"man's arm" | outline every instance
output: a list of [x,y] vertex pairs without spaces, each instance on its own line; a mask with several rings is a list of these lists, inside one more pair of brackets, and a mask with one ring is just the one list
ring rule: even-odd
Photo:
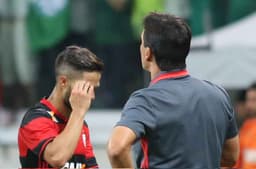
[[114,128],[112,135],[109,140],[108,142],[107,149],[108,156],[111,164],[113,168],[133,168],[131,153],[131,148],[136,139],[136,135],[135,134],[130,128],[122,126],[118,126]]
[[90,83],[82,82],[77,82],[74,86],[73,90],[72,90],[70,98],[70,102],[72,107],[72,112],[65,128],[55,139],[46,146],[44,153],[44,160],[48,163],[53,167],[57,167],[59,168],[64,166],[66,162],[70,159],[73,154],[80,136],[81,134],[82,127],[84,122],[84,117],[86,112],[89,108],[91,103],[91,99],[94,88],[88,84]]
[[221,167],[233,167],[236,163],[238,159],[239,153],[239,137],[238,135],[225,141],[223,148],[222,156],[221,161]]

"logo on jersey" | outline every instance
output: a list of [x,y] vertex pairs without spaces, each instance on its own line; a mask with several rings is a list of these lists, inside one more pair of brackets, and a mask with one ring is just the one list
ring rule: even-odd
[[51,117],[54,122],[58,123],[59,122],[54,115],[54,112],[52,111],[47,111],[47,112]]
[[86,168],[86,164],[78,163],[71,162],[67,162],[63,168],[60,169],[85,169]]
[[84,147],[86,147],[86,136],[83,132],[82,137]]

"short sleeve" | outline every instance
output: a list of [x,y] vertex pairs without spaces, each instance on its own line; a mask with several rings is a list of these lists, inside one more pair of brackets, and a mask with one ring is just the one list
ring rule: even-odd
[[38,159],[42,159],[43,152],[48,143],[50,142],[57,136],[58,132],[52,119],[45,117],[35,117],[37,118],[32,118],[32,120],[27,123],[26,124],[21,126],[19,133],[19,136],[22,141],[26,146],[29,149],[36,155],[40,158]]
[[137,138],[138,139],[142,137],[147,134],[147,131],[152,130],[156,127],[156,121],[154,113],[148,97],[144,94],[143,93],[138,91],[132,94],[126,104],[122,112],[121,118],[119,122],[115,125],[118,126],[124,126],[129,128],[136,134]]
[[225,90],[223,89],[222,88],[223,94],[224,92],[226,98],[225,101],[225,107],[227,114],[227,124],[226,139],[229,139],[235,137],[237,134],[238,136],[238,130],[235,114],[234,110],[232,106],[230,97],[229,96]]
[[229,139],[235,137],[238,133],[238,129],[236,121],[235,114],[233,110],[233,108],[229,115],[228,122],[228,129],[226,135],[226,139]]

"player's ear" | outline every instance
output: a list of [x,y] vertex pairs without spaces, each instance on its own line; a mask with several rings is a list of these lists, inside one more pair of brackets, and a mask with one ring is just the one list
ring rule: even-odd
[[145,57],[146,61],[152,61],[153,59],[153,55],[152,50],[148,47],[146,47],[145,50]]
[[59,75],[57,78],[57,83],[58,83],[60,87],[66,87],[68,82],[67,76],[63,75]]

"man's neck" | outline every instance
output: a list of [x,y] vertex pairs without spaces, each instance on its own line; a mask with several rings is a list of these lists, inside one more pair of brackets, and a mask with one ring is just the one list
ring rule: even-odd
[[158,75],[160,75],[158,74],[162,71],[157,67],[159,66],[155,66],[151,67],[152,68],[148,71],[150,72],[151,80],[152,80]]
[[46,99],[49,100],[54,107],[61,113],[64,117],[69,118],[69,116],[71,112],[71,110],[65,106],[64,102],[61,96],[57,90],[57,88],[55,87],[52,92],[50,96]]
[[[151,80],[152,80],[158,76],[162,71],[160,70],[158,66],[154,65],[156,66],[151,67],[149,70],[151,76]],[[177,71],[185,69],[186,68],[177,68],[175,69],[170,70],[167,72],[176,71]]]

